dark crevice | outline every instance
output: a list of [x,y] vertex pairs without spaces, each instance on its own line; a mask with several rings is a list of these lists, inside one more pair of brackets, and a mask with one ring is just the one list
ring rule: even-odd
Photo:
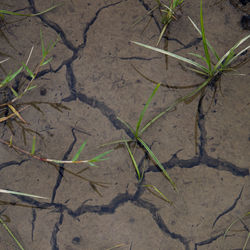
[[133,202],[136,206],[137,206],[147,210],[151,213],[152,217],[153,218],[155,222],[161,230],[163,232],[172,238],[172,239],[180,241],[185,247],[186,250],[188,250],[190,249],[189,245],[189,241],[183,236],[181,235],[170,231],[166,225],[164,221],[158,212],[158,209],[152,203],[145,201],[141,199],[139,199]]
[[218,215],[213,224],[212,227],[214,227],[218,220],[223,216],[233,210],[236,206],[241,197],[244,187],[244,185],[241,189],[241,190],[238,196],[235,200],[233,204],[228,208],[223,211],[222,213]]
[[114,111],[110,108],[103,102],[99,101],[96,99],[92,97],[89,97],[82,93],[78,93],[77,96],[80,101],[92,107],[92,108],[96,108],[107,118],[108,118],[112,125],[117,129],[123,129],[130,138],[133,138],[134,136],[130,130],[119,120],[117,118]]
[[[66,35],[62,29],[58,24],[53,22],[53,21],[48,20],[44,15],[39,15],[38,18],[40,18],[43,23],[49,27],[56,31],[57,34],[59,34],[62,41],[65,46],[72,51],[76,51],[76,49],[73,45],[66,37]],[[34,0],[27,0],[29,3],[31,9],[34,14],[39,12],[36,9]]]
[[215,241],[219,238],[223,236],[224,234],[225,233],[220,233],[222,234],[219,234],[208,239],[197,243],[195,243],[195,246],[194,250],[198,250],[198,246],[201,246],[208,245]]
[[59,231],[60,229],[58,228],[62,225],[64,216],[62,210],[58,221],[58,222],[55,223],[54,229],[53,229],[51,238],[50,243],[52,247],[52,250],[59,250],[58,244],[57,241],[57,234]]
[[[51,201],[53,204],[56,194],[56,193],[61,183],[64,173],[64,164],[60,164],[59,171],[58,170],[58,175],[54,188],[53,188]],[[67,160],[67,159],[69,155],[72,151],[75,144],[77,140],[77,139],[74,132],[74,128],[72,128],[73,141],[70,145],[68,149],[64,155],[63,158],[63,160]]]
[[63,222],[63,215],[64,211],[68,213],[68,215],[74,218],[77,218],[87,213],[95,213],[99,215],[114,214],[117,209],[128,202],[130,202],[138,207],[148,210],[151,215],[153,219],[160,229],[163,232],[171,238],[178,241],[185,246],[185,250],[189,250],[189,241],[183,236],[177,233],[171,232],[158,212],[158,208],[150,202],[140,199],[140,197],[143,193],[143,188],[140,184],[134,195],[130,194],[127,192],[118,195],[110,201],[110,203],[106,205],[88,205],[84,203],[75,210],[70,209],[66,205],[59,203],[45,203],[39,202],[32,198],[26,197],[21,197],[15,196],[21,201],[29,204],[34,206],[38,208],[55,208],[54,211],[60,214],[59,220],[55,224],[52,234],[51,241],[52,249],[57,250],[59,249],[57,241],[57,234],[59,231],[59,227]]
[[197,46],[202,40],[202,38],[196,38],[194,39],[187,44],[180,48],[173,51],[173,53],[175,53],[185,49],[192,48],[190,47]]
[[0,170],[4,169],[5,168],[10,166],[14,166],[18,165],[19,166],[23,163],[27,161],[28,161],[28,159],[24,159],[24,160],[19,161],[21,162],[16,161],[12,161],[1,163],[0,164]]
[[94,17],[93,17],[89,23],[87,23],[85,28],[83,32],[83,43],[78,47],[80,48],[84,48],[86,46],[87,40],[87,34],[90,28],[95,22],[97,20],[98,16],[101,12],[103,10],[112,6],[114,6],[122,2],[123,1],[118,1],[118,2],[107,5],[102,7],[96,12]]
[[[151,10],[150,6],[146,3],[145,2],[144,0],[138,0],[147,12],[151,11]],[[150,15],[153,19],[159,31],[160,34],[161,31],[161,26],[158,21],[156,17],[155,17],[153,13],[150,14]]]
[[31,236],[32,242],[34,239],[34,233],[35,227],[35,223],[37,216],[36,211],[33,207],[32,210],[32,219],[31,223],[32,225]]

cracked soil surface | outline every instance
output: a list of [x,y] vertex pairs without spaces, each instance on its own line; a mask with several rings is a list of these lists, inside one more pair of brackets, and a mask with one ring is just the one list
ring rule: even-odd
[[[22,112],[24,119],[29,122],[28,127],[38,132],[36,153],[45,157],[63,160],[71,160],[84,140],[89,142],[81,154],[81,158],[88,159],[100,153],[113,148],[108,160],[100,163],[98,168],[88,168],[84,165],[60,165],[57,169],[50,165],[30,158],[4,145],[0,144],[0,188],[46,196],[49,200],[43,200],[19,196],[0,194],[0,214],[3,219],[10,220],[7,224],[26,250],[79,250],[129,249],[138,250],[191,250],[242,249],[248,233],[249,219],[235,224],[224,241],[223,236],[226,228],[237,218],[250,210],[249,145],[250,138],[249,109],[249,62],[238,68],[244,76],[229,73],[222,76],[221,81],[222,94],[218,91],[209,110],[213,91],[208,91],[200,104],[197,99],[187,105],[181,103],[175,111],[166,114],[144,132],[143,138],[156,155],[177,185],[178,192],[174,191],[162,173],[138,146],[135,151],[135,156],[141,170],[145,169],[143,181],[139,183],[128,153],[125,147],[106,146],[100,149],[101,144],[132,136],[131,132],[122,124],[117,116],[135,126],[142,109],[155,86],[134,70],[133,65],[144,74],[155,81],[177,86],[201,83],[202,78],[186,69],[176,60],[169,57],[166,70],[165,56],[130,43],[136,41],[155,46],[160,32],[159,13],[155,12],[146,28],[149,17],[133,27],[135,21],[153,7],[154,0],[100,0],[94,1],[68,0],[61,6],[41,16],[25,18],[6,16],[6,26],[2,29],[12,46],[1,36],[0,51],[13,56],[4,66],[7,72],[17,68],[22,61],[26,61],[31,47],[35,46],[29,65],[36,65],[41,58],[40,29],[47,44],[59,36],[60,40],[51,53],[53,61],[41,69],[35,82],[38,87],[22,98],[22,102],[58,102],[68,107],[60,112],[46,104],[39,105],[43,113],[32,107]],[[241,28],[240,19],[244,12],[229,1],[204,1],[204,20],[207,37],[221,56],[249,31]],[[188,19],[189,15],[198,25],[200,0],[184,1],[181,10],[177,11],[176,18],[168,27],[168,50],[184,56],[191,52],[202,52],[202,41]],[[145,123],[189,90],[171,89],[161,86],[145,114]],[[10,0],[7,5],[1,3],[1,8],[24,13],[36,13],[52,6],[50,0]],[[13,144],[30,151],[33,134],[26,134],[27,142],[25,146],[20,126],[14,124]],[[19,249],[4,228],[0,224],[0,250]],[[145,189],[146,184],[155,186],[169,199],[174,202],[172,206]],[[198,152],[195,154],[194,131],[197,106],[198,110]],[[1,139],[9,140],[11,133],[7,126],[1,122]],[[69,171],[80,174],[73,176]],[[158,47],[163,48],[164,40]],[[0,77],[5,77],[2,70]]]

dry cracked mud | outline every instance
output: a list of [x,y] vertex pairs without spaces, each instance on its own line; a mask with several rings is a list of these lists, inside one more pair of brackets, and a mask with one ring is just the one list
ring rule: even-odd
[[[31,47],[35,46],[29,65],[36,65],[41,57],[40,30],[42,30],[46,45],[59,36],[60,40],[51,53],[53,59],[50,64],[41,69],[35,82],[38,87],[22,98],[22,102],[58,102],[68,107],[60,112],[45,103],[39,105],[43,113],[31,107],[21,113],[29,127],[39,133],[36,152],[45,157],[69,161],[73,157],[84,140],[89,142],[80,157],[87,159],[107,150],[114,148],[107,161],[101,162],[98,168],[87,168],[83,165],[60,165],[59,169],[21,154],[2,144],[0,148],[0,188],[51,197],[48,201],[20,196],[0,194],[0,214],[2,219],[11,221],[5,222],[26,250],[78,250],[130,249],[139,250],[169,250],[242,249],[248,233],[249,219],[236,224],[223,241],[223,235],[227,227],[237,218],[250,210],[249,153],[250,129],[249,118],[249,63],[243,65],[237,70],[244,75],[224,74],[221,79],[222,95],[219,91],[209,110],[213,90],[209,91],[201,103],[197,99],[188,105],[180,104],[175,111],[166,114],[144,132],[143,138],[155,153],[178,187],[177,193],[162,174],[139,146],[134,153],[140,169],[145,169],[143,181],[139,183],[126,147],[107,146],[100,149],[101,144],[133,136],[117,117],[135,125],[142,109],[155,86],[135,71],[132,65],[153,80],[172,85],[187,85],[200,83],[203,79],[186,69],[176,60],[169,58],[167,71],[164,56],[135,45],[130,41],[137,41],[152,45],[156,44],[161,28],[159,13],[155,12],[146,28],[149,17],[136,25],[132,25],[138,17],[144,16],[154,5],[154,0],[102,0],[92,1],[68,0],[61,6],[41,16],[25,18],[6,16],[6,23],[2,30],[12,45],[1,36],[0,51],[13,56],[4,66],[6,71],[17,69],[22,61],[26,61]],[[221,56],[249,31],[241,27],[241,16],[247,14],[229,1],[214,1],[204,1],[204,20],[207,37]],[[168,50],[184,56],[191,52],[202,52],[202,40],[189,21],[188,15],[198,24],[200,0],[185,1],[168,30]],[[179,97],[185,94],[186,90],[160,87],[145,115],[145,120],[149,120]],[[50,7],[53,1],[45,0],[11,0],[0,3],[1,8],[23,13],[36,13]],[[20,249],[0,224],[0,250]],[[27,145],[24,145],[21,128],[16,125],[13,144],[30,151],[33,134],[27,134]],[[172,206],[152,194],[145,188],[146,184],[155,186],[173,202]],[[197,106],[198,110],[198,152],[195,154],[194,131]],[[1,139],[9,140],[11,133],[7,126],[1,122]],[[91,182],[73,175],[69,171],[76,173],[85,170],[79,174]],[[95,182],[108,183],[104,186],[93,186]],[[158,46],[163,48],[164,40]],[[248,51],[243,57],[250,56]],[[2,70],[1,78],[5,77]]]

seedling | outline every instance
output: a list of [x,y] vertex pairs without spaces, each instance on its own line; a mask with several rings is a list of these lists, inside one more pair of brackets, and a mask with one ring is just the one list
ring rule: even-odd
[[[247,51],[250,47],[249,45],[241,50],[240,52],[236,53],[236,49],[242,44],[250,38],[250,34],[240,40],[230,49],[221,57],[219,57],[215,50],[207,39],[205,33],[203,19],[202,0],[201,0],[200,5],[200,19],[201,31],[197,26],[192,20],[193,19],[189,18],[190,21],[194,27],[202,37],[204,53],[205,57],[195,53],[191,53],[191,55],[196,57],[201,60],[207,64],[205,66],[192,60],[164,50],[144,44],[137,42],[132,42],[145,48],[164,54],[172,57],[187,64],[191,65],[190,69],[204,77],[206,79],[200,84],[192,91],[186,95],[178,99],[165,110],[155,117],[152,121],[154,122],[167,112],[182,102],[188,103],[192,101],[196,96],[200,95],[199,102],[201,102],[206,92],[207,87],[209,86],[213,87],[214,91],[214,98],[218,87],[220,87],[218,80],[222,77],[220,76],[225,72],[235,70],[231,66],[234,61],[241,55]],[[217,61],[217,63],[213,64],[211,59],[211,55],[213,55]],[[174,86],[175,89],[179,87]]]
[[[18,103],[17,101],[19,100],[26,94],[36,87],[34,84],[34,82],[41,67],[51,62],[52,58],[51,56],[49,59],[47,57],[49,53],[55,46],[59,39],[53,42],[50,42],[46,48],[44,43],[42,31],[40,31],[40,35],[42,51],[42,55],[40,63],[36,66],[34,70],[31,70],[28,66],[29,61],[31,57],[33,50],[33,46],[31,49],[28,57],[25,63],[22,61],[22,66],[17,69],[14,73],[10,72],[7,75],[0,83],[0,89],[6,96],[6,98],[3,98],[3,103],[0,103],[0,123],[4,121],[14,135],[14,131],[12,121],[15,121],[22,129],[23,136],[25,145],[26,143],[26,139],[25,132],[39,134],[23,125],[28,125],[28,122],[24,120],[20,113],[26,109],[31,106],[42,112],[38,105],[39,104],[48,104],[54,108],[60,111],[63,109],[69,109],[63,105],[58,103],[40,102]],[[13,80],[24,70],[28,73],[30,80],[21,82],[19,89],[14,89],[12,85]],[[6,62],[8,58],[4,59],[0,63]]]
[[135,143],[141,147],[145,150],[152,160],[160,169],[175,190],[177,189],[175,184],[167,172],[164,167],[150,148],[147,144],[141,137],[146,128],[150,126],[152,123],[152,121],[149,121],[145,126],[141,128],[141,124],[144,117],[146,111],[149,105],[157,91],[160,86],[160,84],[158,84],[153,91],[151,95],[148,99],[143,109],[140,114],[137,124],[135,129],[133,129],[131,125],[120,118],[118,117],[119,120],[133,133],[134,137],[133,139],[122,139],[114,142],[108,143],[103,145],[117,144],[124,143],[128,151],[137,174],[139,181],[141,181],[144,173],[140,173],[138,166],[130,148],[129,144],[131,143]]
[[1,143],[10,147],[19,152],[29,156],[40,161],[49,163],[64,164],[78,164],[83,163],[87,164],[92,167],[97,167],[96,163],[107,160],[109,158],[103,158],[107,155],[113,151],[114,150],[110,150],[100,154],[88,160],[78,160],[79,157],[87,142],[88,141],[84,141],[84,142],[80,147],[77,152],[72,159],[73,160],[63,160],[51,159],[43,157],[41,157],[35,154],[35,148],[36,140],[34,135],[33,139],[31,151],[29,152],[18,147],[14,145],[13,146],[13,141],[12,136],[9,142],[4,140],[0,139],[0,143]]
[[134,25],[138,23],[143,20],[146,16],[152,15],[152,14],[155,10],[159,9],[161,17],[161,22],[163,26],[163,27],[159,36],[156,46],[158,46],[162,38],[166,32],[168,26],[172,20],[176,18],[175,16],[175,12],[178,7],[183,3],[183,0],[169,0],[169,5],[168,5],[162,0],[155,0],[157,4],[149,11],[146,14],[146,15],[141,18],[138,19],[134,24]]

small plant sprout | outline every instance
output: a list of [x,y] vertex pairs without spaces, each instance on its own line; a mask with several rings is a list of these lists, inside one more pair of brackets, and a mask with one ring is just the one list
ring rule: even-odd
[[[53,58],[46,59],[47,56],[51,49],[55,46],[58,41],[58,38],[56,41],[52,42],[46,47],[45,47],[43,39],[42,31],[40,31],[41,44],[42,50],[42,58],[40,62],[33,72],[28,66],[28,63],[32,54],[33,50],[33,46],[31,49],[27,60],[26,63],[23,62],[21,67],[13,73],[11,71],[0,83],[0,89],[3,88],[8,87],[11,91],[13,95],[13,96],[12,100],[8,100],[4,103],[0,103],[0,108],[4,108],[7,107],[12,113],[6,116],[6,114],[4,117],[0,117],[0,122],[3,122],[14,116],[16,116],[24,123],[28,123],[21,117],[20,112],[23,110],[17,110],[13,105],[14,103],[29,91],[36,87],[33,83],[39,71],[40,67],[41,67],[49,63],[52,59]],[[27,84],[23,83],[24,87],[23,91],[18,91],[14,89],[11,85],[11,81],[17,77],[23,70],[26,70],[31,79]],[[25,106],[24,109],[25,109],[29,106]]]
[[4,144],[15,150],[31,157],[40,161],[44,162],[60,164],[76,164],[85,163],[92,167],[97,167],[96,163],[107,160],[109,158],[103,158],[107,155],[113,151],[114,150],[110,150],[100,154],[88,160],[78,160],[79,157],[87,142],[86,141],[82,144],[77,152],[72,159],[73,160],[60,160],[52,159],[41,157],[35,154],[35,148],[36,138],[34,135],[33,140],[31,152],[26,151],[14,145],[13,146],[12,138],[11,136],[10,142],[5,141],[1,139],[0,138],[0,143]]
[[173,19],[175,19],[175,12],[178,7],[183,3],[183,0],[169,0],[169,5],[168,5],[162,0],[155,0],[157,4],[149,11],[142,17],[135,21],[134,25],[140,22],[147,16],[152,15],[153,12],[158,9],[160,12],[161,18],[161,22],[163,26],[160,33],[156,46],[158,46],[162,38],[166,32],[168,26]]
[[133,129],[131,125],[120,118],[118,117],[119,120],[133,133],[134,137],[133,139],[123,139],[101,145],[103,146],[107,145],[124,143],[127,149],[130,156],[138,177],[138,180],[141,181],[143,177],[143,173],[140,173],[140,171],[133,154],[129,145],[131,143],[136,143],[136,144],[141,146],[147,153],[150,157],[153,162],[158,166],[164,175],[171,184],[174,189],[177,190],[176,185],[167,172],[164,167],[153,152],[152,151],[145,141],[141,138],[142,134],[145,130],[147,128],[151,125],[152,121],[149,121],[145,126],[141,128],[141,124],[144,117],[145,113],[148,108],[149,105],[157,91],[160,86],[160,84],[158,84],[153,91],[151,95],[148,99],[143,109],[140,114],[137,124],[135,129]]
[[[201,84],[188,86],[181,86],[181,87],[165,85],[169,88],[180,88],[197,87],[186,95],[178,99],[172,104],[164,111],[155,117],[152,121],[153,122],[160,118],[163,115],[170,110],[176,107],[179,103],[183,102],[188,103],[192,101],[196,97],[200,94],[199,103],[201,103],[206,92],[207,87],[212,86],[214,91],[213,96],[214,98],[216,93],[218,86],[220,90],[220,81],[221,75],[225,72],[235,70],[233,69],[239,65],[232,67],[232,63],[235,62],[238,57],[247,51],[250,47],[250,44],[238,52],[236,52],[236,49],[250,38],[250,34],[246,36],[240,40],[230,49],[221,57],[219,57],[215,50],[207,39],[205,33],[203,19],[202,0],[200,2],[200,19],[201,31],[197,26],[192,20],[193,19],[189,18],[190,21],[194,27],[202,37],[204,53],[206,55],[204,56],[194,53],[189,53],[193,56],[201,60],[205,65],[184,57],[165,50],[164,50],[144,44],[138,42],[132,41],[135,44],[143,47],[163,54],[174,58],[190,65],[189,69],[202,76],[206,78]],[[211,59],[212,55],[217,61],[214,65]],[[150,78],[144,77],[154,83],[157,83],[149,79]],[[196,121],[196,128],[197,126],[197,119]]]

